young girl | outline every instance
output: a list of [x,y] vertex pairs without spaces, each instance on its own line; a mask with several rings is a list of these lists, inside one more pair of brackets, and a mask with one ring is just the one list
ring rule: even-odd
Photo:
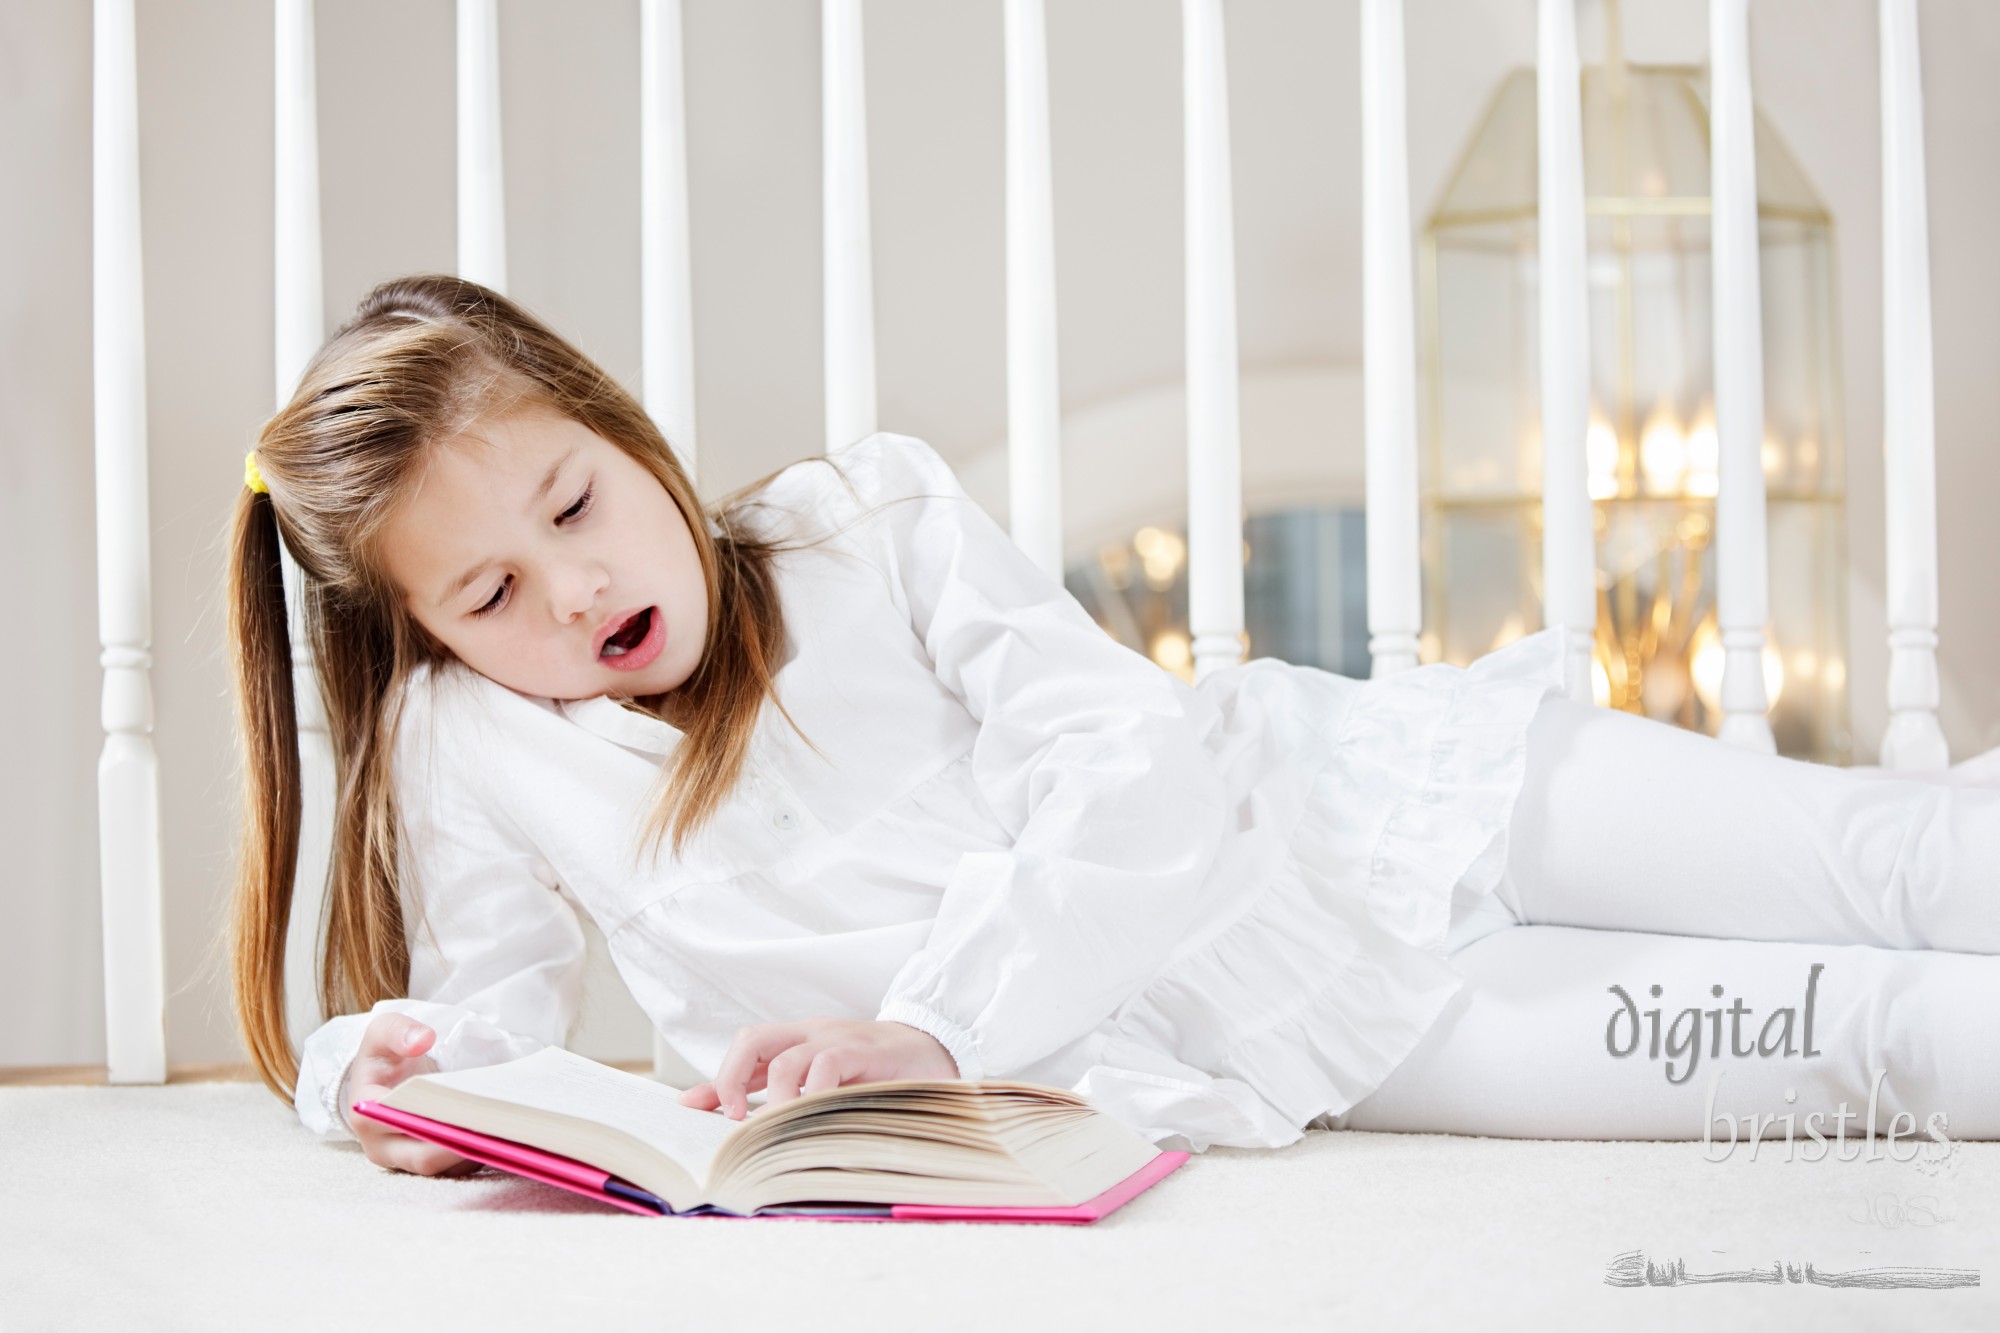
[[[903,1077],[1018,1078],[1076,1088],[1159,1143],[1283,1146],[1310,1124],[1538,1135],[1699,1137],[1695,1061],[1728,1066],[1736,1101],[1798,1111],[1871,1096],[1869,1060],[1891,1064],[1868,1111],[1948,1109],[1960,1134],[2000,1127],[1989,1045],[1968,1020],[2000,997],[2000,918],[2000,791],[1863,776],[1742,750],[1562,694],[1563,630],[1542,630],[1463,668],[1439,663],[1367,683],[1264,658],[1190,686],[1110,638],[990,520],[923,441],[881,433],[786,468],[706,509],[646,412],[587,358],[505,298],[457,278],[419,277],[384,284],[321,352],[258,442],[234,516],[230,630],[247,755],[247,831],[233,916],[236,1002],[246,1042],[265,1079],[322,1136],[356,1135],[377,1164],[428,1173],[464,1164],[345,1110],[418,1072],[506,1060],[565,1039],[579,1002],[586,913],[652,1022],[709,1078],[682,1101],[729,1115],[843,1083]],[[296,1058],[285,1026],[282,972],[301,811],[280,539],[304,573],[304,626],[323,695],[339,780],[319,982],[325,1021]],[[1753,1054],[1719,1043],[1750,1014]]]

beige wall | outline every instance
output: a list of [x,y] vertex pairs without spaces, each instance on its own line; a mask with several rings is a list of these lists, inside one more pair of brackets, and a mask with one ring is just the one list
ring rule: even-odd
[[[0,841],[12,852],[0,891],[0,1065],[102,1059],[94,784],[98,732],[89,341],[89,6],[64,0],[23,0],[0,12],[0,387],[0,549],[13,609],[0,683],[14,703],[0,726]],[[185,0],[139,7],[151,438],[156,734],[162,769],[172,1059],[228,1059],[237,1053],[216,949],[234,834],[233,740],[220,643],[221,528],[255,427],[271,406],[271,14],[261,0]],[[715,493],[819,448],[818,54],[815,0],[687,0],[699,419],[704,490]],[[882,422],[971,461],[1004,435],[999,4],[868,0]],[[1181,375],[1178,6],[1159,0],[1060,0],[1050,5],[1063,389],[1071,413],[1172,384]],[[1989,146],[2000,139],[2000,7],[1973,0],[1922,0],[1935,272],[1945,725],[1956,758],[2000,742],[2000,566],[1988,513],[2000,488],[2000,386],[1988,308],[2000,295],[2000,168]],[[1245,0],[1230,6],[1242,357],[1247,368],[1352,367],[1359,354],[1355,0]],[[512,289],[630,383],[637,375],[636,3],[537,5],[502,5]],[[1872,761],[1882,728],[1878,158],[1873,0],[1759,0],[1754,15],[1757,96],[1838,217],[1850,466],[1856,751]],[[328,309],[336,316],[381,277],[453,263],[450,0],[343,0],[322,4],[318,25]],[[1529,0],[1409,0],[1412,185],[1421,215],[1503,69],[1533,59]],[[1702,59],[1700,4],[1628,0],[1625,16],[1634,59]],[[1315,423],[1328,439],[1352,440],[1356,421]],[[1248,434],[1245,453],[1289,446]]]

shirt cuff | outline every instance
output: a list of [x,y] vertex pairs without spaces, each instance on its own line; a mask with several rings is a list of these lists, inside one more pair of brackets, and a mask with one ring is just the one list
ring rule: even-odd
[[354,1133],[346,1114],[348,1106],[347,1090],[353,1062],[351,1058],[349,1063],[341,1072],[335,1087],[335,1095],[333,1108],[336,1123],[347,1132],[348,1137],[359,1139]]
[[328,1022],[306,1042],[294,1095],[295,1107],[304,1126],[324,1140],[351,1140],[355,1138],[342,1104],[349,1075],[370,1014],[343,1015]]
[[876,1021],[894,1021],[913,1027],[928,1034],[945,1046],[957,1066],[959,1079],[975,1081],[985,1077],[984,1065],[978,1053],[976,1043],[970,1032],[926,1007],[901,998],[891,998],[884,1001],[876,1017]]

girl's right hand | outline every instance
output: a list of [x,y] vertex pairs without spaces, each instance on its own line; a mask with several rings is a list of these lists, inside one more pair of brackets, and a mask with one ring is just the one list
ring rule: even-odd
[[[343,1116],[355,1102],[377,1100],[403,1081],[418,1074],[437,1072],[437,1062],[426,1053],[436,1039],[434,1030],[410,1017],[386,1010],[369,1022],[347,1078],[347,1092],[342,1101]],[[348,1123],[369,1160],[380,1166],[423,1175],[464,1174],[477,1169],[477,1165],[439,1146],[408,1136],[366,1116],[347,1116]]]

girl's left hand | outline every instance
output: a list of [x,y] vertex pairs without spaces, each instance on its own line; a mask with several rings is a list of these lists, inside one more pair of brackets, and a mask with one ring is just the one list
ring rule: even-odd
[[680,1093],[681,1104],[704,1110],[718,1110],[739,1121],[748,1113],[747,1093],[764,1087],[767,1091],[766,1107],[777,1105],[801,1095],[853,1083],[898,1079],[957,1079],[959,1075],[955,1060],[941,1043],[920,1029],[898,1022],[816,1017],[797,1022],[756,1025],[739,1028],[713,1083],[701,1083]]

